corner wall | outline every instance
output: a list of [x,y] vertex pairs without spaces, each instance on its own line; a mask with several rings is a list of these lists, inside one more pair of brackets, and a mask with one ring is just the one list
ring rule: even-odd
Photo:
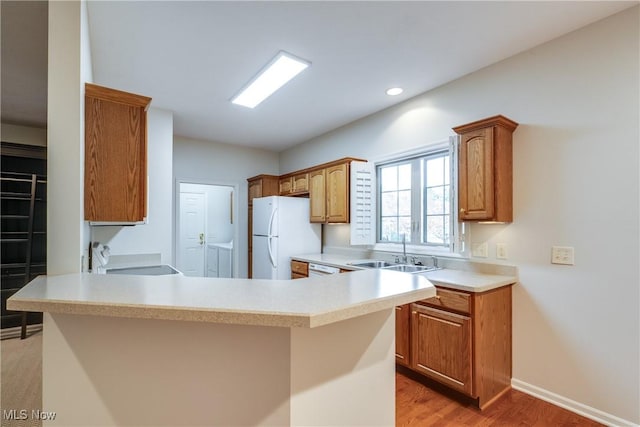
[[[236,203],[239,233],[234,240],[234,246],[238,257],[237,268],[239,278],[247,278],[248,228],[248,188],[246,179],[259,174],[279,174],[278,153],[257,149],[240,147],[208,141],[196,140],[175,136],[174,143],[174,189],[177,181],[206,184],[237,185],[239,189],[237,196],[233,198]],[[176,203],[174,198],[174,211]]]
[[[495,259],[495,243],[507,243],[508,264],[518,267],[520,281],[513,292],[513,383],[520,388],[607,423],[621,425],[640,422],[640,301],[639,242],[640,204],[639,7],[634,7],[462,78],[281,153],[282,173],[344,156],[374,158],[444,140],[454,132],[450,128],[500,113],[520,123],[514,135],[514,223],[507,225],[471,225],[472,242],[489,242],[490,258],[473,261],[504,262]],[[574,246],[577,261],[573,267],[549,264],[552,245]],[[343,227],[325,227],[327,245],[349,246],[348,236]]]

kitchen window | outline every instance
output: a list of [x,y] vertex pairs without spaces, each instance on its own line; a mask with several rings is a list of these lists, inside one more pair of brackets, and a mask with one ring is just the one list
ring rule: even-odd
[[407,244],[415,247],[420,252],[460,252],[464,251],[462,236],[464,229],[458,223],[456,214],[455,179],[457,175],[455,156],[455,140],[448,144],[441,144],[432,149],[378,163],[376,169],[378,187],[377,196],[378,204],[377,209],[378,215],[377,244],[400,243],[405,239]]

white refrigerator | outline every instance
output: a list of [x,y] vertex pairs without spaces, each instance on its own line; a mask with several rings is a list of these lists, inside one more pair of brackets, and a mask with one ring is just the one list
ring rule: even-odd
[[309,209],[309,199],[303,198],[272,196],[253,199],[252,277],[258,279],[291,279],[290,256],[321,252],[321,224],[310,224]]

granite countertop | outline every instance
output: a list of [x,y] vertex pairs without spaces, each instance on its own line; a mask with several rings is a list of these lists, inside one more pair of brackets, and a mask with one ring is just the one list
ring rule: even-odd
[[84,273],[38,277],[8,299],[7,306],[11,310],[137,318],[178,320],[232,324],[311,328],[333,323],[435,296],[435,287],[424,277],[391,271],[370,269],[347,274],[339,274],[295,280],[232,279],[187,277],[179,275],[161,276],[100,275]]
[[[463,291],[478,293],[487,291],[504,286],[516,283],[517,277],[509,275],[486,274],[470,271],[445,268],[422,273],[414,273],[412,275],[425,277],[435,285]],[[348,264],[355,261],[365,261],[362,259],[354,259],[344,255],[330,254],[305,254],[303,255],[297,255],[291,258],[296,260],[327,265],[349,270],[370,270]]]

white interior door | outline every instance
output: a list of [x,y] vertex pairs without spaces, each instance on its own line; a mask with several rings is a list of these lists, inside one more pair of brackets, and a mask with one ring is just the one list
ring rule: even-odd
[[196,276],[200,277],[204,276],[205,256],[205,193],[180,192],[180,199],[179,249],[177,263],[177,268],[187,276]]

